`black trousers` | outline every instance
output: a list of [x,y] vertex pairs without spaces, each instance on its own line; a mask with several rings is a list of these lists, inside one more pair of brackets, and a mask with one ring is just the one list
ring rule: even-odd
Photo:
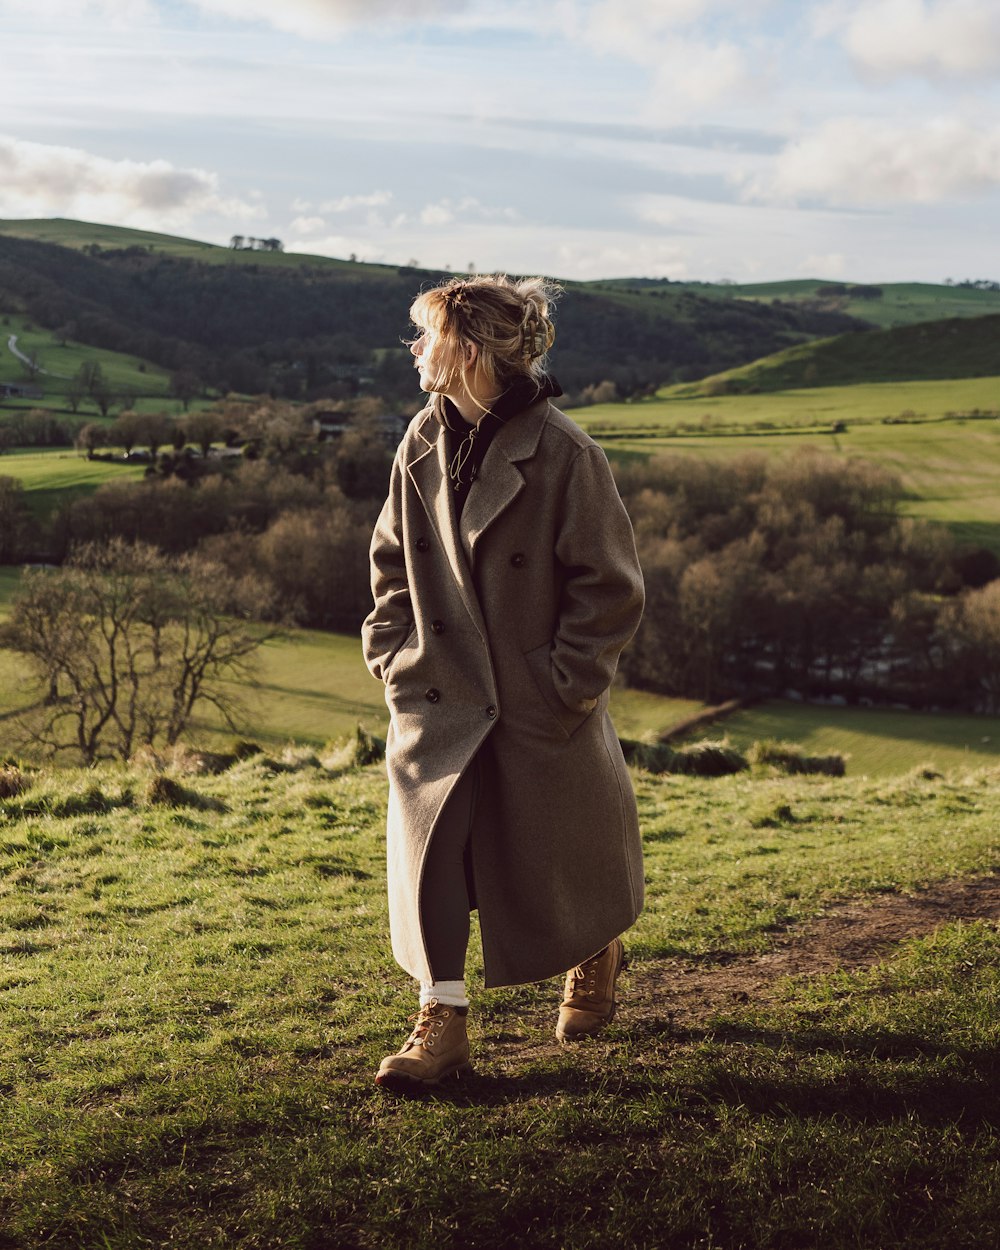
[[466,956],[470,932],[470,912],[474,904],[471,882],[470,839],[473,818],[479,796],[480,761],[476,756],[461,776],[440,815],[426,858],[420,893],[420,912],[433,981],[460,980],[464,978]]

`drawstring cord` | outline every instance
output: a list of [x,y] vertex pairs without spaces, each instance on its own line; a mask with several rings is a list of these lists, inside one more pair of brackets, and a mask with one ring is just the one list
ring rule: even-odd
[[473,426],[454,454],[449,466],[449,475],[455,490],[461,489],[462,481],[462,473],[472,453],[476,436],[479,431],[479,426]]

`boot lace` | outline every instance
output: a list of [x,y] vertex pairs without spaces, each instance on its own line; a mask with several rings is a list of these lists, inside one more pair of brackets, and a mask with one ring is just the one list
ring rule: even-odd
[[579,997],[592,998],[596,996],[596,975],[600,954],[588,960],[572,969],[569,974],[570,982],[570,991],[568,997],[574,999]]
[[440,1025],[442,1021],[441,1011],[445,1010],[435,999],[431,999],[428,1003],[421,1005],[419,1009],[415,1014],[408,1017],[408,1021],[415,1022],[414,1027],[406,1044],[421,1044],[427,1047],[433,1047],[437,1031],[435,1026]]

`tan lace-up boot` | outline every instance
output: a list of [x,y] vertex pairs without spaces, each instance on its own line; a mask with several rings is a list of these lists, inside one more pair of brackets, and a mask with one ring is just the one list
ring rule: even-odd
[[382,1060],[375,1079],[377,1085],[395,1092],[413,1094],[438,1086],[444,1079],[464,1076],[471,1073],[467,1032],[467,1008],[459,1008],[430,1000],[411,1018],[415,1023],[414,1029],[399,1052]]
[[561,1043],[569,1042],[597,1033],[613,1020],[616,1008],[615,989],[618,976],[625,964],[624,948],[620,938],[615,938],[606,948],[567,973],[563,1001],[560,1007],[555,1036]]

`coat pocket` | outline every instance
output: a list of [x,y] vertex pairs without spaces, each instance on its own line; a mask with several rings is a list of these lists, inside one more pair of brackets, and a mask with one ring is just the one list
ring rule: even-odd
[[566,706],[558,695],[552,676],[551,643],[547,642],[522,654],[540,696],[551,714],[567,737],[571,737],[591,715],[593,708],[586,711],[575,711]]
[[406,668],[408,659],[413,658],[409,653],[419,650],[419,636],[415,620],[409,633],[404,641],[393,655],[385,672],[385,684],[389,684]]

